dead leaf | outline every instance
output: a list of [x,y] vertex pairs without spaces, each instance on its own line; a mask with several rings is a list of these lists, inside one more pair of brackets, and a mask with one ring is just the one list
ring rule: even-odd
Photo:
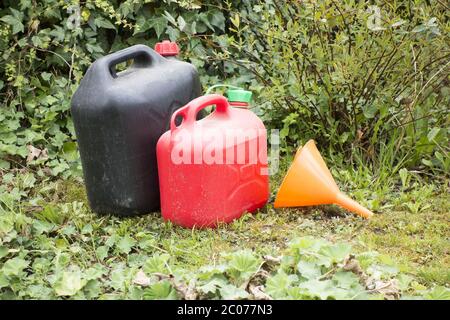
[[400,298],[400,293],[399,284],[397,279],[393,279],[386,281],[378,280],[374,281],[370,286],[374,287],[369,292],[382,294],[387,300],[395,300]]
[[198,294],[195,289],[195,281],[191,280],[188,286],[185,283],[176,281],[173,275],[168,275],[160,273],[151,274],[156,277],[160,280],[167,280],[170,282],[172,286],[177,292],[181,297],[182,299],[187,300],[196,300]]
[[360,279],[360,282],[365,285],[366,285],[367,281],[369,277],[368,276],[364,271],[359,264],[360,263],[356,260],[354,255],[349,255],[344,261],[343,269],[346,271],[350,271],[357,275]]
[[278,264],[281,262],[281,257],[275,257],[268,255],[264,255],[263,258],[265,261],[265,262],[269,263]]
[[42,150],[31,145],[27,145],[28,153],[27,157],[26,162],[29,163],[34,160],[47,160],[48,158],[48,151],[46,148]]
[[149,286],[151,282],[149,277],[147,277],[145,273],[141,270],[140,269],[133,280],[133,283],[142,286]]
[[263,290],[264,287],[261,285],[257,286],[252,284],[250,284],[248,288],[249,293],[252,294],[255,300],[274,300],[270,296],[266,294]]

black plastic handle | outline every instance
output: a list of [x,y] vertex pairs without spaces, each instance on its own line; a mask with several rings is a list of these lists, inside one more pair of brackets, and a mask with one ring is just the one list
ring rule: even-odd
[[143,45],[134,45],[134,46],[121,50],[106,56],[103,58],[106,65],[110,74],[113,78],[117,77],[114,67],[118,64],[129,60],[133,60],[133,68],[140,68],[147,67],[153,63],[162,63],[164,58],[152,49],[147,46]]

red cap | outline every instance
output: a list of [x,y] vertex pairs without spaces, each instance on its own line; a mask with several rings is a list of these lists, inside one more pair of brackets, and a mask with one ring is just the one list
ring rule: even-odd
[[179,54],[179,48],[176,42],[172,42],[169,40],[165,40],[163,41],[155,44],[155,51],[159,53],[160,55],[165,56],[175,56]]

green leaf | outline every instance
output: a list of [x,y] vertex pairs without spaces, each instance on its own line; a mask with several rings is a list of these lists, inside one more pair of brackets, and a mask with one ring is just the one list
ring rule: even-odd
[[332,280],[323,280],[321,281],[314,279],[303,282],[299,284],[299,288],[303,289],[305,293],[315,297],[317,297],[323,300],[325,300],[330,297],[334,297],[333,292],[333,285],[331,281]]
[[330,258],[332,263],[337,263],[343,261],[350,253],[352,249],[351,245],[343,243],[338,243],[340,244],[336,244],[327,246],[323,246],[319,252],[321,254],[328,258]]
[[289,243],[289,247],[291,250],[298,251],[298,253],[313,252],[318,252],[321,247],[321,246],[325,244],[325,242],[321,240],[313,238],[314,237],[301,237],[295,239]]
[[105,19],[106,18],[100,17],[96,17],[94,21],[95,25],[101,28],[111,29],[116,30],[116,28],[110,21]]
[[297,269],[301,276],[307,279],[314,279],[319,277],[322,275],[321,271],[320,266],[313,262],[304,261],[300,261],[297,265]]
[[168,281],[161,281],[152,285],[148,288],[144,290],[143,294],[143,298],[145,299],[152,300],[174,300],[179,299],[175,290]]
[[397,278],[400,290],[405,291],[410,287],[410,285],[414,279],[413,277],[405,274],[399,274]]
[[40,284],[36,284],[38,285],[32,285],[28,288],[27,292],[29,296],[35,299],[39,299],[44,300],[54,299],[55,297],[53,293],[52,289]]
[[179,29],[182,31],[184,30],[186,26],[186,22],[182,16],[178,16],[177,20]]
[[82,289],[86,283],[86,280],[82,278],[81,273],[78,269],[77,271],[66,271],[62,272],[62,274],[58,279],[54,285],[53,288],[58,296],[72,296]]
[[162,17],[157,18],[153,19],[152,18],[151,26],[154,29],[158,39],[159,39],[161,35],[165,30],[167,26],[168,23],[166,18]]
[[222,299],[228,300],[232,300],[243,299],[248,298],[249,294],[248,292],[241,288],[239,288],[231,284],[226,284],[228,285],[222,286],[219,290]]
[[450,289],[442,286],[438,286],[426,294],[424,296],[425,299],[434,300],[450,300]]
[[214,26],[218,27],[220,30],[224,31],[225,29],[225,17],[223,13],[220,11],[219,10],[211,12],[209,19],[210,23]]
[[427,135],[427,138],[429,142],[433,142],[435,138],[439,133],[440,132],[440,128],[435,127],[433,128],[432,129]]
[[276,299],[281,299],[286,297],[287,293],[287,289],[295,283],[299,278],[295,275],[287,275],[284,271],[280,271],[273,276],[269,277],[266,282],[266,293],[272,297]]
[[87,280],[93,280],[101,278],[107,271],[105,267],[103,265],[99,264],[95,264],[94,266],[87,269],[84,273],[84,278]]
[[170,256],[167,254],[155,254],[146,261],[143,267],[143,271],[147,274],[158,273],[165,273],[168,271],[167,266]]
[[7,247],[5,246],[0,246],[0,259],[8,255],[8,251],[9,251]]
[[108,255],[108,250],[109,250],[108,246],[101,246],[96,249],[96,254],[98,258],[99,259],[103,261]]
[[29,262],[21,258],[17,257],[6,261],[7,262],[3,265],[2,272],[5,276],[18,276],[29,264]]
[[171,41],[176,41],[180,36],[180,31],[177,29],[170,26],[168,26],[166,32],[166,33]]
[[333,276],[332,281],[339,287],[345,289],[357,288],[358,289],[363,290],[362,286],[360,285],[358,276],[357,276],[352,272],[347,272],[341,271],[339,272],[338,272]]
[[0,21],[2,21],[12,26],[13,35],[14,34],[16,34],[20,32],[24,32],[24,26],[20,20],[16,17],[9,15],[7,15],[0,18]]
[[246,279],[256,272],[258,268],[258,261],[255,257],[250,250],[244,250],[233,253],[229,262],[229,267],[237,271],[238,271],[238,277],[242,279]]
[[174,25],[177,26],[177,23],[175,19],[168,11],[164,11],[164,15],[167,20]]
[[131,250],[132,247],[136,244],[136,240],[131,237],[128,235],[126,235],[119,240],[117,244],[117,247],[121,253],[128,254]]

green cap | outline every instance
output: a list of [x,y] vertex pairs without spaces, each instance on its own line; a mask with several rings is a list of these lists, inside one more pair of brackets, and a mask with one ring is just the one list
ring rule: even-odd
[[226,92],[228,100],[231,102],[238,102],[249,103],[251,100],[252,96],[252,92],[250,91],[245,90],[241,89],[230,89]]

